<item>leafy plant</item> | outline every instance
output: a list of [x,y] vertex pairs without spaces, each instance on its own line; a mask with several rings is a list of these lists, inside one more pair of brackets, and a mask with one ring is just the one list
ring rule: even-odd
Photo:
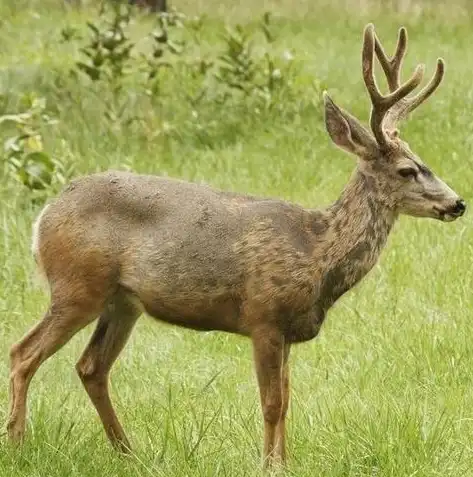
[[[123,93],[125,77],[133,70],[133,59],[132,52],[134,44],[129,37],[128,28],[132,18],[133,8],[129,5],[117,0],[117,2],[103,2],[97,22],[86,22],[89,30],[88,44],[78,49],[85,59],[75,62],[75,68],[70,72],[75,76],[79,74],[85,75],[93,83],[105,86],[97,91],[97,99],[105,104],[105,117],[112,123],[120,122],[125,112],[128,108],[128,98]],[[61,31],[62,41],[83,40],[70,28],[66,28]],[[107,94],[103,94],[104,87]]]
[[[107,16],[108,12],[105,7],[101,12],[100,19],[104,19],[102,23],[95,24],[91,22],[86,22],[91,34],[90,42],[80,50],[86,57],[85,61],[80,61],[76,62],[76,67],[93,81],[97,81],[104,79],[118,91],[122,85],[120,80],[124,77],[127,72],[127,67],[131,59],[131,52],[134,44],[129,40],[126,29],[130,23],[131,15],[131,7],[120,2],[111,2],[106,5],[111,5],[112,11],[111,19]],[[66,38],[72,38],[68,34]],[[63,37],[66,37],[63,30]]]
[[13,133],[4,141],[3,154],[6,167],[17,180],[32,192],[36,193],[36,197],[43,194],[56,182],[64,183],[70,177],[72,170],[61,161],[57,161],[46,152],[44,148],[42,133],[42,128],[53,126],[58,122],[46,112],[46,100],[31,93],[23,98],[25,108],[24,112],[13,114],[7,114],[0,116],[0,124]]
[[[224,39],[226,50],[218,56],[218,67],[214,75],[217,81],[224,86],[231,92],[239,92],[248,97],[256,98],[259,103],[258,107],[273,108],[276,104],[285,102],[280,97],[281,93],[290,92],[296,84],[292,80],[298,75],[293,71],[294,61],[294,55],[288,50],[282,55],[276,55],[269,46],[276,41],[276,35],[273,26],[270,21],[270,13],[265,13],[259,25],[259,30],[263,33],[264,43],[263,54],[255,54],[253,46],[257,41],[253,31],[240,25],[232,29],[227,29]],[[232,94],[223,95],[226,100]]]
[[151,55],[141,54],[144,61],[147,87],[146,90],[147,94],[154,98],[160,93],[160,83],[161,79],[159,74],[162,69],[167,68],[172,68],[172,65],[167,58],[169,54],[178,56],[182,54],[185,44],[182,40],[176,40],[170,37],[170,30],[173,28],[182,28],[184,17],[182,14],[176,12],[168,14],[168,13],[158,16],[158,25],[149,35],[152,41]]
[[233,29],[228,28],[224,37],[224,41],[226,45],[226,51],[222,54],[218,56],[219,66],[215,74],[215,78],[220,82],[232,89],[236,89],[246,94],[250,94],[255,86],[254,82],[257,72],[257,66],[252,54],[252,46],[249,34],[242,26],[238,25]]
[[[212,51],[201,53],[201,45],[206,24],[203,17],[188,18],[176,11],[157,15],[155,27],[133,43],[130,38],[129,29],[135,9],[116,1],[111,7],[107,1],[96,22],[88,24],[90,35],[79,51],[85,57],[75,64],[74,73],[93,82],[89,88],[103,107],[99,109],[109,122],[107,129],[123,136],[125,128],[133,127],[132,133],[147,141],[159,140],[166,149],[175,138],[194,136],[203,144],[210,145],[215,137],[238,137],[239,127],[235,123],[240,113],[256,115],[275,110],[286,118],[297,113],[311,86],[318,87],[310,77],[299,74],[292,51],[281,52],[277,50],[277,31],[269,13],[265,13],[257,26],[237,26],[226,30],[221,43]],[[168,93],[183,100],[185,107],[168,108],[165,98]],[[80,39],[73,28],[62,32],[63,41],[76,41]]]

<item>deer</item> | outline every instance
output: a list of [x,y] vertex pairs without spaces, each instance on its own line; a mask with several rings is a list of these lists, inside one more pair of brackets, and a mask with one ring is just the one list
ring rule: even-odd
[[[424,67],[419,65],[408,80],[401,84],[400,71],[407,47],[407,29],[400,27],[394,56],[388,57],[371,23],[364,28],[362,50],[362,76],[371,102],[370,131],[358,119],[336,105],[325,91],[323,95],[326,131],[335,145],[357,158],[357,166],[337,201],[323,208],[310,209],[276,198],[263,198],[174,178],[111,170],[74,178],[41,212],[33,226],[32,250],[38,267],[50,287],[50,304],[42,320],[11,348],[10,403],[7,431],[10,441],[21,443],[25,436],[28,386],[39,367],[82,329],[98,319],[94,332],[75,368],[113,446],[125,453],[132,449],[112,404],[109,391],[109,374],[125,344],[142,313],[165,323],[199,331],[221,331],[250,338],[264,426],[263,468],[286,464],[285,424],[290,398],[289,354],[292,346],[313,340],[319,333],[329,309],[374,267],[400,214],[452,222],[464,214],[467,203],[431,170],[400,137],[398,123],[434,93],[444,77],[444,61],[439,58],[433,78],[415,94],[424,76]],[[382,94],[373,73],[375,55],[386,77],[389,93]]]

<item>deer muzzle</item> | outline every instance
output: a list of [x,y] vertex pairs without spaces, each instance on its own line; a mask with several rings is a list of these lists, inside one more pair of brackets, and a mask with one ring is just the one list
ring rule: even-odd
[[466,209],[466,204],[464,200],[460,198],[455,201],[450,207],[443,209],[437,208],[439,207],[434,207],[434,210],[439,214],[439,218],[444,221],[448,222],[453,221],[460,217],[465,213]]

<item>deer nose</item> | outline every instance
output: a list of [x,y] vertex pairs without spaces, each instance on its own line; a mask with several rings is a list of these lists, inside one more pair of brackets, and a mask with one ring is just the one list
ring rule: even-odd
[[466,204],[464,200],[462,199],[458,199],[456,202],[453,212],[462,216],[466,209]]

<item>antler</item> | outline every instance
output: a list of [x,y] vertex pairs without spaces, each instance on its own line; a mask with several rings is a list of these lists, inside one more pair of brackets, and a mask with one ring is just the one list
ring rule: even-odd
[[[396,49],[392,59],[388,58],[380,42],[374,33],[374,28],[373,24],[367,24],[364,33],[364,40],[362,57],[363,77],[372,102],[372,108],[370,122],[373,133],[381,146],[385,146],[388,141],[383,128],[394,129],[398,121],[405,117],[429,97],[439,85],[443,77],[444,71],[444,64],[442,60],[438,60],[436,72],[429,83],[414,97],[406,98],[422,81],[424,70],[424,65],[418,65],[414,73],[408,81],[401,85],[400,80],[400,70],[407,47],[407,35],[405,27],[400,29]],[[390,93],[384,97],[379,90],[375,80],[373,66],[375,52],[386,76]]]

